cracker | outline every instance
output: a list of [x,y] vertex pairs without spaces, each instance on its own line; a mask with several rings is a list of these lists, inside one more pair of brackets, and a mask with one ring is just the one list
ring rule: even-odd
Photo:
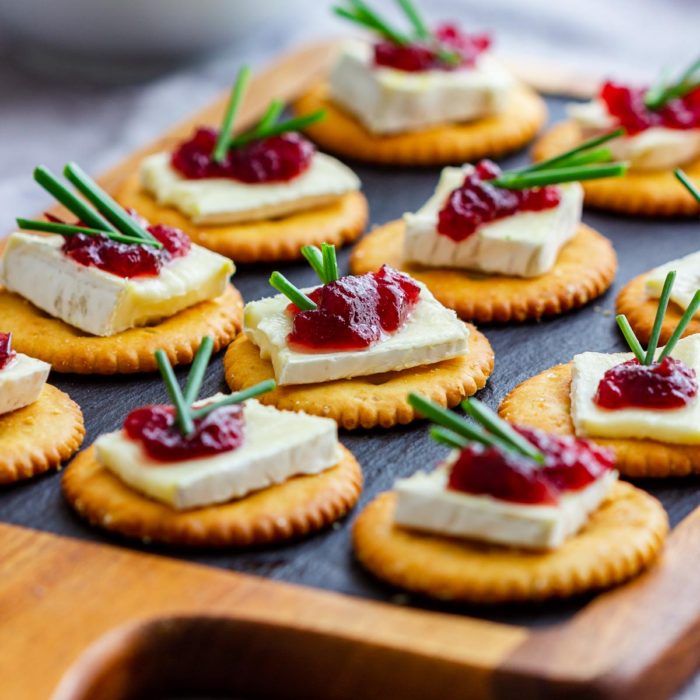
[[[645,285],[647,274],[645,273],[631,280],[620,290],[616,302],[616,310],[618,314],[625,314],[630,324],[641,343],[646,346],[650,338],[659,300],[648,296],[645,290]],[[663,322],[659,341],[660,345],[666,344],[682,317],[684,309],[670,300]],[[683,333],[683,337],[700,333],[700,320],[697,316],[692,319]]]
[[[560,435],[574,435],[574,428],[570,412],[570,394],[572,367],[571,363],[556,366],[521,383],[504,399],[498,413],[505,419],[515,423],[529,426]],[[611,449],[615,452],[616,468],[627,477],[674,477],[700,473],[700,446],[678,445],[645,439],[629,439],[589,438],[592,442]]]
[[353,540],[355,553],[360,562],[376,576],[404,589],[439,599],[489,604],[563,598],[620,584],[638,574],[655,560],[663,544],[668,528],[668,519],[662,506],[655,498],[629,484],[619,482],[582,530],[556,550],[549,552],[534,552],[418,532],[394,524],[396,493],[383,493],[366,507],[354,523]]
[[[650,171],[652,172],[632,171],[623,176],[581,182],[585,192],[585,203],[589,206],[618,212],[630,215],[651,216],[692,216],[700,213],[700,205],[675,178],[672,170]],[[539,139],[533,148],[532,155],[534,161],[545,160],[575,146],[583,140],[579,126],[574,121],[565,121],[554,126]],[[685,172],[700,188],[700,158],[682,166]]]
[[75,458],[65,471],[62,483],[64,495],[79,514],[95,525],[128,537],[173,545],[199,547],[242,547],[265,544],[301,537],[325,527],[342,517],[355,505],[362,488],[362,474],[359,464],[348,450],[341,447],[341,458],[337,465],[316,475],[302,475],[227,503],[180,511],[145,496],[128,486],[96,460],[93,446]]
[[49,470],[58,468],[78,450],[84,438],[85,430],[81,409],[68,395],[51,385],[45,384],[36,402],[0,416],[0,484],[5,484],[29,478]]
[[155,325],[131,329],[110,337],[100,337],[87,334],[43,312],[21,297],[0,287],[0,316],[4,330],[12,333],[14,349],[50,363],[54,371],[87,374],[111,375],[153,371],[157,369],[154,353],[160,347],[166,352],[172,365],[191,363],[204,335],[213,336],[215,352],[229,344],[242,324],[242,300],[238,291],[230,285],[219,298],[199,303]]
[[323,148],[346,157],[377,163],[408,165],[437,165],[470,161],[486,157],[497,157],[521,148],[531,141],[546,121],[547,109],[543,100],[530,88],[520,85],[513,89],[510,100],[504,111],[497,115],[462,124],[448,124],[410,132],[388,135],[373,135],[352,116],[329,100],[327,84],[317,84],[293,104],[296,114],[307,114],[322,108],[326,111],[326,118],[304,129],[307,135]]
[[306,245],[319,245],[323,242],[332,243],[339,247],[358,238],[366,227],[368,216],[368,207],[366,199],[360,191],[346,194],[329,204],[270,220],[234,224],[216,225],[195,224],[175,208],[159,205],[150,194],[141,189],[138,172],[134,172],[115,197],[123,207],[132,207],[149,220],[176,227],[186,232],[195,243],[231,258],[240,263],[267,262],[301,259],[300,248]]
[[562,248],[556,263],[548,273],[532,278],[520,278],[469,272],[457,269],[423,267],[415,263],[402,262],[403,239],[405,228],[403,221],[397,220],[376,228],[359,242],[352,252],[349,269],[356,275],[376,269],[386,263],[406,272],[416,279],[424,283],[442,304],[455,310],[462,319],[480,322],[499,322],[522,321],[560,314],[584,305],[605,292],[613,281],[617,268],[616,254],[610,241],[586,225],[580,224],[577,234]]
[[[310,414],[332,418],[344,429],[387,427],[411,422],[418,416],[407,400],[408,392],[419,392],[442,406],[453,406],[482,388],[493,369],[494,359],[493,351],[485,336],[470,325],[469,349],[467,355],[433,364],[398,371],[313,384],[281,386],[270,392],[257,397],[261,403],[273,405],[282,410],[304,411]],[[242,333],[229,347],[224,358],[225,379],[234,392],[275,376],[271,363],[260,358],[259,349]]]

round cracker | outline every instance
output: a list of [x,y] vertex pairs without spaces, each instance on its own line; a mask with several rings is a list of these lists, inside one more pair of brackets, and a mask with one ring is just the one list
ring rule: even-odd
[[377,163],[405,165],[438,165],[471,161],[486,157],[497,157],[521,148],[531,141],[546,121],[547,109],[541,97],[523,84],[513,88],[507,107],[499,114],[463,124],[448,124],[399,134],[377,135],[370,133],[359,121],[329,100],[327,84],[317,84],[293,104],[296,114],[307,114],[323,108],[326,112],[325,118],[306,128],[304,132],[324,149],[346,157]]
[[227,503],[180,511],[145,496],[130,487],[98,462],[92,446],[78,455],[65,471],[62,482],[64,495],[79,514],[95,525],[128,537],[172,545],[198,547],[243,547],[273,543],[303,536],[323,528],[344,516],[356,503],[362,488],[362,472],[353,455],[341,445],[341,458],[338,464],[318,474],[298,476]]
[[128,178],[116,197],[121,206],[133,208],[147,219],[176,227],[186,232],[195,243],[233,259],[240,263],[268,262],[301,259],[301,247],[308,245],[319,245],[324,242],[331,243],[339,247],[358,238],[366,227],[368,216],[367,200],[361,192],[351,192],[340,197],[332,203],[295,213],[275,219],[222,225],[195,224],[175,208],[159,205],[152,196],[141,188],[139,174],[135,172]]
[[[468,352],[462,356],[432,364],[397,371],[320,383],[281,386],[256,398],[262,403],[273,405],[282,410],[303,411],[310,414],[332,418],[344,429],[386,427],[408,423],[417,418],[417,414],[407,401],[408,392],[417,392],[443,406],[453,406],[485,386],[486,381],[493,369],[494,361],[493,351],[486,337],[470,325],[470,332]],[[224,358],[225,377],[230,389],[237,391],[274,377],[271,361],[262,359],[258,348],[242,333],[229,347]]]
[[[631,171],[621,177],[608,178],[580,182],[585,192],[585,203],[589,206],[618,212],[630,215],[653,216],[690,216],[700,214],[700,205],[675,178],[673,169],[656,171]],[[565,121],[554,126],[539,139],[533,148],[532,157],[536,162],[548,159],[578,145],[583,139],[579,125],[572,121]],[[700,158],[682,166],[688,176],[700,187]]]
[[[659,300],[648,296],[645,289],[647,272],[628,282],[619,292],[616,302],[616,310],[618,314],[624,314],[641,343],[647,345],[651,336]],[[659,341],[661,345],[666,343],[676,328],[685,310],[670,300],[662,325]],[[690,322],[683,333],[683,337],[700,333],[700,319],[696,316]]]
[[423,533],[398,526],[393,522],[397,496],[391,492],[382,494],[367,506],[357,519],[353,529],[354,550],[359,561],[376,576],[404,589],[439,599],[477,603],[519,602],[568,597],[588,591],[611,587],[635,576],[656,559],[668,530],[668,519],[662,506],[655,498],[629,484],[619,482],[579,533],[552,552],[534,552]]
[[29,478],[49,470],[58,468],[78,450],[84,438],[85,430],[81,409],[68,395],[51,385],[45,384],[37,400],[32,404],[0,416],[0,484],[5,484]]
[[218,298],[199,303],[155,325],[130,329],[110,337],[93,336],[48,315],[23,298],[0,287],[0,316],[4,330],[12,333],[14,348],[18,351],[48,362],[56,372],[109,375],[154,371],[158,368],[153,354],[160,348],[164,350],[173,365],[191,363],[203,337],[209,335],[214,338],[214,352],[228,345],[241,327],[243,306],[240,293],[230,284],[226,291]]
[[[575,435],[571,412],[570,394],[572,367],[570,363],[556,366],[523,382],[505,397],[499,409],[500,416],[511,422],[536,428],[559,435]],[[592,442],[611,449],[615,452],[616,468],[624,475],[630,477],[663,477],[684,476],[700,473],[700,446],[678,445],[645,439],[629,439],[589,438]]]
[[483,323],[494,322],[522,321],[560,314],[584,305],[605,292],[613,281],[617,268],[617,257],[610,241],[586,225],[580,224],[577,233],[561,250],[555,265],[548,273],[533,278],[521,278],[479,273],[456,269],[424,267],[415,263],[402,262],[402,257],[405,223],[397,219],[375,229],[361,240],[354,249],[350,261],[350,268],[353,274],[360,274],[377,269],[385,263],[404,271],[425,284],[442,304],[455,310],[461,318]]

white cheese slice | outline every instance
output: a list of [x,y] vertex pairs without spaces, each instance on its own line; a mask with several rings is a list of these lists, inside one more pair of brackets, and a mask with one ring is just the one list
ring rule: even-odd
[[99,336],[110,336],[134,327],[144,326],[171,316],[195,304],[222,295],[235,268],[227,258],[193,244],[187,256],[175,259],[163,267],[158,276],[123,278],[91,266],[82,265],[62,254],[63,236],[41,236],[14,232],[8,239],[0,266],[0,283],[10,291],[17,293],[45,312],[87,333]]
[[447,472],[445,468],[439,468],[430,473],[419,472],[408,478],[398,480],[393,488],[398,495],[394,521],[400,526],[455,537],[529,549],[553,549],[559,547],[584,526],[590,513],[598,508],[617,479],[617,472],[609,471],[583,489],[563,494],[556,505],[537,505],[523,504],[497,499],[487,495],[474,495],[447,489]]
[[452,192],[463,184],[465,175],[474,170],[472,166],[444,168],[434,194],[417,212],[404,214],[405,232],[403,256],[405,260],[428,266],[450,267],[510,276],[531,277],[546,273],[553,267],[564,244],[574,236],[580,222],[584,190],[578,182],[560,186],[561,200],[557,207],[537,212],[522,212],[484,225],[462,241],[456,241],[437,231],[438,215]]
[[386,67],[373,67],[373,47],[367,42],[353,40],[344,44],[330,75],[330,95],[333,101],[356,117],[369,131],[378,134],[390,134],[420,129],[442,123],[468,122],[503,111],[514,84],[514,79],[504,66],[488,54],[479,56],[474,67],[450,71],[439,70],[408,72]]
[[[672,129],[664,127],[653,127],[633,135],[621,137],[607,143],[615,159],[629,162],[631,169],[642,171],[671,169],[696,159],[700,154],[700,129]],[[580,125],[584,138],[587,139],[615,128],[617,122],[608,114],[604,101],[597,99],[586,103],[573,103],[567,106],[568,116]]]
[[[700,250],[681,258],[671,261],[650,271],[646,276],[645,289],[648,296],[652,298],[660,298],[666,277],[669,272],[675,270],[677,275],[670,294],[670,299],[684,310],[688,308],[693,297],[700,286]],[[700,314],[700,310],[696,315]]]
[[[411,367],[430,364],[465,354],[468,348],[469,330],[453,311],[442,306],[422,284],[419,301],[400,330],[364,350],[336,352],[300,352],[289,348],[286,338],[292,329],[293,318],[285,311],[290,301],[282,295],[247,303],[244,315],[244,332],[258,348],[263,359],[270,359],[274,369],[276,382],[281,385],[315,383],[405,369]],[[303,290],[308,294],[313,288]]]
[[360,181],[353,171],[335,158],[322,153],[315,153],[308,170],[287,182],[261,183],[246,183],[226,178],[186,179],[170,165],[170,153],[158,153],[144,159],[141,168],[141,182],[144,189],[153,195],[160,204],[174,206],[196,224],[228,224],[281,217],[300,211],[329,204],[347,193],[359,190]]
[[[130,440],[122,430],[100,436],[94,444],[98,461],[135,490],[178,509],[194,508],[239,499],[252,492],[283,482],[296,475],[317,474],[338,463],[340,456],[337,437],[337,424],[332,420],[300,413],[284,411],[249,400],[244,404],[245,442],[237,449],[216,455],[170,463],[152,460],[138,441]],[[217,395],[195,405],[200,405],[224,397]]]
[[[589,437],[651,439],[673,444],[700,444],[700,400],[697,396],[687,405],[681,408],[659,410],[635,408],[612,410],[598,407],[593,401],[600,381],[607,370],[634,357],[631,353],[608,354],[591,352],[585,352],[574,357],[571,390],[571,413],[577,435]],[[693,335],[679,341],[670,356],[682,361],[700,375],[700,335]]]
[[43,387],[47,380],[51,367],[50,365],[42,361],[17,352],[12,361],[0,371],[0,415],[7,413],[32,404],[38,399]]

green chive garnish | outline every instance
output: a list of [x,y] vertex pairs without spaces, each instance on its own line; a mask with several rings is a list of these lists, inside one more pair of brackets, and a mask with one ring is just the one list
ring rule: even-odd
[[64,169],[64,175],[89,202],[115,227],[124,235],[141,239],[151,240],[155,238],[147,231],[105,192],[76,163],[68,163]]
[[646,92],[644,99],[645,105],[652,110],[657,110],[662,108],[671,100],[683,97],[690,92],[700,86],[700,58],[698,58],[682,73],[678,80],[672,83],[668,83],[665,76],[655,85]]
[[407,36],[395,29],[386,21],[361,0],[348,0],[349,9],[341,6],[334,7],[333,11],[339,16],[349,20],[365,28],[378,33],[389,39],[393,42],[399,45],[406,45],[411,43],[411,38]]
[[278,99],[273,99],[269,105],[266,111],[258,124],[255,128],[259,133],[263,133],[275,124],[284,109],[284,104],[282,100]]
[[700,307],[700,290],[697,290],[694,295],[691,301],[665,346],[657,361],[660,362],[670,354],[690,322]]
[[192,403],[196,400],[199,394],[206,370],[208,366],[213,349],[214,343],[212,336],[203,337],[188,375],[183,396],[185,405],[190,408]]
[[181,433],[186,436],[190,434],[194,431],[194,423],[188,406],[185,401],[181,390],[176,378],[171,364],[165,352],[161,348],[155,352],[155,356],[161,376],[165,384],[167,392],[171,402],[175,406],[176,412],[176,423]]
[[616,316],[616,321],[630,349],[641,364],[645,364],[645,352],[624,314],[620,314]]
[[323,259],[326,284],[337,280],[339,276],[336,255],[335,245],[326,243],[324,242],[321,247],[321,251]]
[[291,119],[287,121],[275,124],[263,130],[255,128],[231,139],[229,148],[234,148],[239,147],[256,140],[278,135],[292,131],[298,131],[310,125],[323,119],[326,114],[325,110],[318,110],[316,112]]
[[235,393],[219,401],[195,410],[191,413],[194,419],[200,419],[220,408],[239,403],[275,389],[276,385],[275,381],[270,379],[248,388]]
[[327,280],[323,256],[321,251],[318,247],[310,245],[301,247],[301,253],[310,265],[319,278],[322,284],[325,284],[329,281]]
[[689,192],[696,200],[700,202],[700,191],[683,170],[677,167],[674,171],[675,177],[684,185]]
[[236,114],[239,108],[248,85],[251,73],[249,66],[243,66],[239,71],[229,99],[220,131],[214,148],[212,154],[212,159],[216,162],[220,163],[224,160],[229,149],[232,136],[232,129]]
[[70,190],[44,166],[38,166],[34,171],[33,175],[36,182],[82,222],[88,226],[98,230],[116,232],[116,228],[107,220]]
[[294,285],[283,275],[277,271],[274,271],[269,278],[269,284],[284,295],[302,311],[316,309],[317,306],[310,298]]
[[666,313],[671,291],[676,275],[676,271],[671,271],[667,274],[660,298],[645,358],[644,364],[649,365],[653,363],[664,318]]
[[456,449],[461,449],[465,447],[469,444],[469,441],[455,432],[441,426],[432,426],[430,429],[430,435],[435,441]]
[[429,39],[432,35],[427,25],[411,1],[412,0],[398,0],[398,2],[405,14],[414,28],[415,34],[419,39]]
[[24,230],[59,234],[64,236],[81,234],[95,236],[105,236],[112,240],[133,245],[146,245],[158,248],[163,248],[162,244],[156,240],[152,240],[139,239],[123,235],[109,231],[95,229],[69,224],[39,220],[32,220],[21,218],[17,218],[16,220],[19,227]]
[[505,172],[495,179],[488,181],[491,185],[507,189],[523,189],[563,183],[568,182],[619,176],[624,175],[629,165],[621,163],[606,164],[556,168],[527,172],[513,173]]

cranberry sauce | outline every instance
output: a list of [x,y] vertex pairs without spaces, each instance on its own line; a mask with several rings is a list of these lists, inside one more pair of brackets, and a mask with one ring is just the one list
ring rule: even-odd
[[387,334],[399,330],[418,301],[421,288],[407,276],[384,264],[379,271],[355,276],[346,276],[316,289],[309,295],[317,305],[315,310],[301,311],[294,305],[290,305],[288,310],[294,315],[292,330],[287,339],[290,346],[303,351],[342,351],[359,350],[367,348]]
[[418,72],[432,70],[452,70],[467,67],[473,67],[478,56],[490,47],[491,39],[488,34],[471,35],[464,33],[454,24],[446,23],[439,25],[434,34],[440,46],[458,56],[460,60],[452,63],[443,60],[434,46],[426,42],[415,42],[409,45],[399,45],[389,41],[381,41],[374,45],[374,66],[387,67],[407,72]]
[[16,352],[12,350],[11,344],[12,342],[12,338],[11,333],[0,332],[0,370],[1,370],[8,366],[16,356]]
[[61,250],[66,256],[83,265],[95,267],[123,278],[147,276],[157,276],[164,265],[173,259],[184,256],[189,252],[191,245],[189,237],[179,229],[163,225],[149,225],[144,222],[144,227],[163,245],[163,249],[145,245],[126,244],[112,240],[106,236],[100,236],[77,234],[66,237]]
[[671,100],[659,110],[651,110],[645,105],[644,100],[646,89],[642,88],[632,88],[612,82],[606,82],[601,89],[600,98],[606,105],[608,112],[630,136],[652,127],[663,127],[682,130],[687,129],[700,128],[700,86],[683,97]]
[[191,139],[181,144],[174,152],[171,159],[171,166],[188,179],[227,178],[249,183],[284,182],[297,177],[308,169],[315,151],[314,146],[306,139],[298,133],[292,132],[257,140],[237,148],[230,149],[222,163],[217,163],[211,158],[218,136],[218,131],[211,128],[198,128]]
[[515,429],[541,451],[545,458],[544,464],[540,465],[530,459],[493,448],[472,444],[462,450],[456,462],[452,465],[448,481],[448,489],[476,495],[489,495],[497,499],[527,504],[546,505],[556,504],[563,492],[582,489],[613,468],[614,460],[612,452],[587,441],[571,437],[553,435],[517,426]]
[[484,160],[478,163],[473,171],[465,177],[463,184],[452,192],[438,215],[437,231],[457,242],[462,241],[477,231],[479,227],[492,221],[510,216],[520,211],[540,211],[556,207],[560,203],[561,197],[559,187],[549,186],[519,190],[510,190],[493,186],[488,182],[501,174],[500,168],[492,161]]
[[175,424],[175,410],[173,406],[159,405],[151,405],[138,408],[129,413],[125,420],[124,429],[129,438],[140,442],[148,455],[153,459],[165,462],[173,462],[209,456],[233,450],[241,446],[244,440],[244,416],[242,406],[238,404],[218,408],[201,419],[195,419],[195,431],[187,437],[183,436]]
[[677,359],[665,357],[662,361],[646,365],[641,364],[636,358],[615,366],[605,373],[598,386],[594,401],[600,407],[613,410],[628,408],[667,409],[681,408],[686,405],[697,395],[698,385],[695,371]]

